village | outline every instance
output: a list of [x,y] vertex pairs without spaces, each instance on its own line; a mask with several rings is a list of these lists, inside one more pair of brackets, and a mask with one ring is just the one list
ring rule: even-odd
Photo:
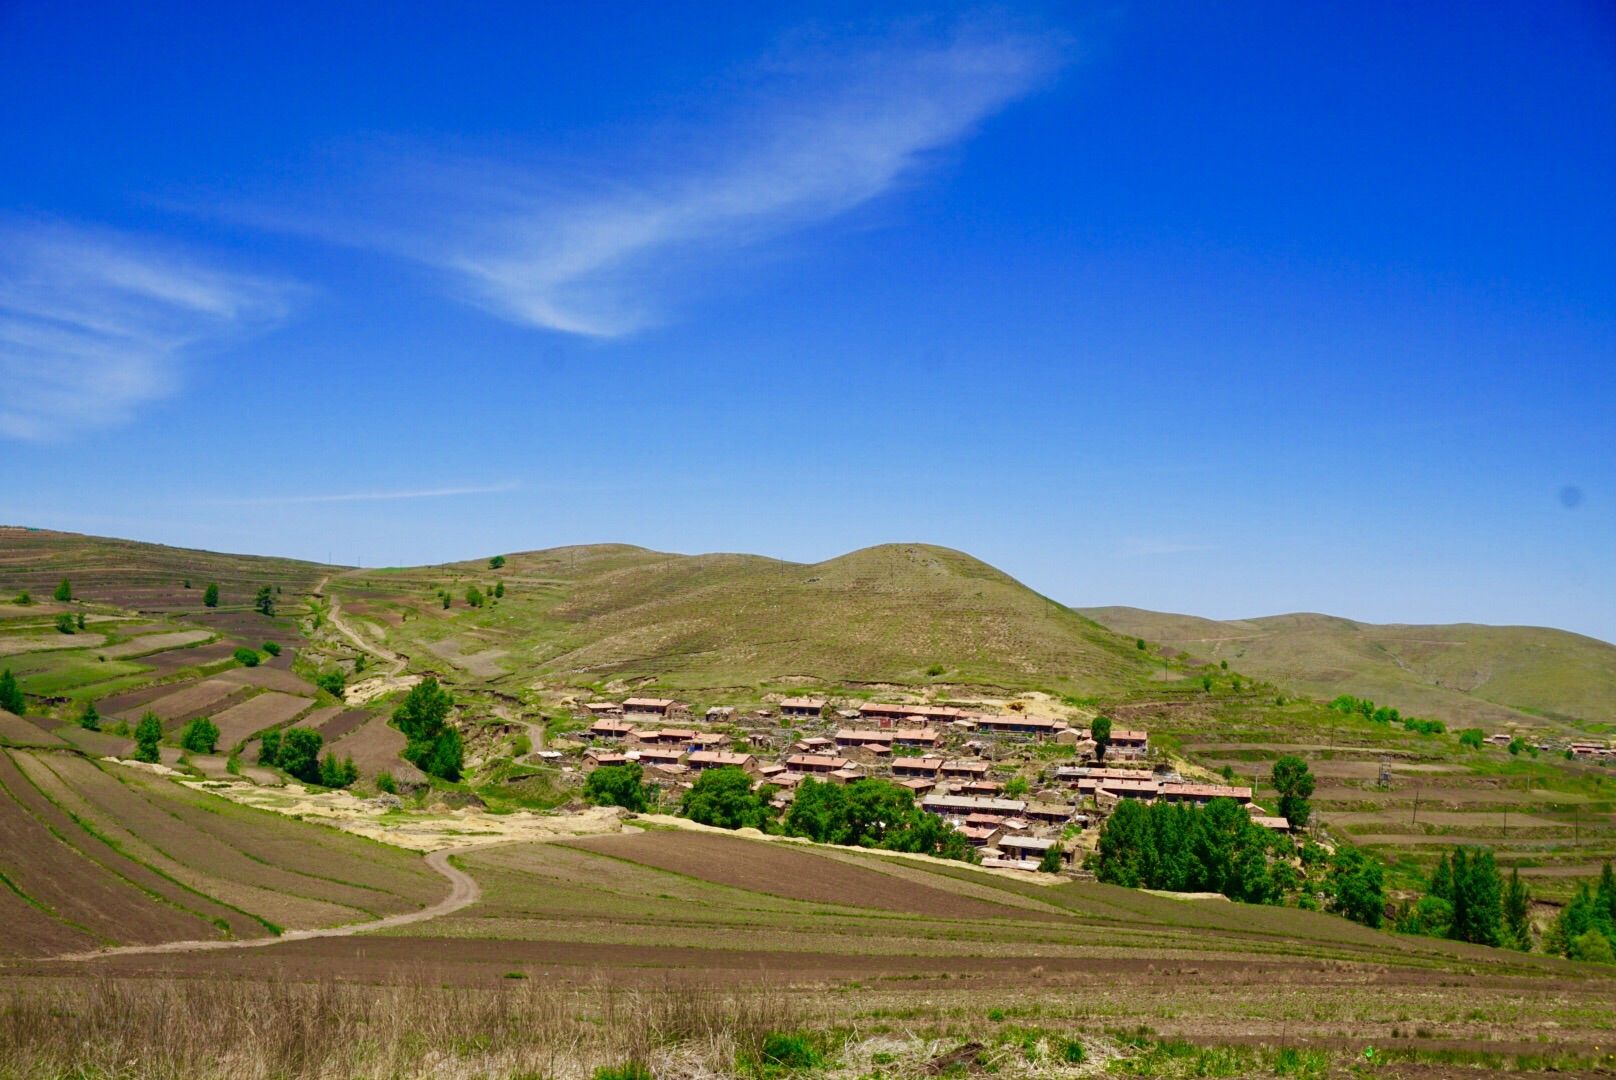
[[[1188,780],[1164,760],[1152,761],[1148,732],[1112,728],[1099,745],[1088,730],[1059,719],[1016,711],[992,712],[947,705],[866,702],[841,706],[822,696],[787,697],[749,710],[720,705],[703,713],[702,726],[730,731],[698,730],[688,705],[666,698],[631,697],[621,702],[593,701],[577,704],[576,714],[589,725],[577,734],[587,741],[578,753],[583,770],[639,763],[645,780],[676,799],[702,771],[735,767],[773,790],[773,804],[784,809],[805,779],[847,784],[864,778],[883,778],[912,791],[919,805],[959,829],[986,867],[1034,872],[1052,848],[1070,866],[1083,845],[1070,842],[1102,823],[1116,803],[1124,799],[1202,804],[1224,797],[1246,808],[1256,824],[1281,832],[1289,831],[1287,820],[1262,813],[1250,787]],[[1038,747],[1061,747],[1053,758]]]

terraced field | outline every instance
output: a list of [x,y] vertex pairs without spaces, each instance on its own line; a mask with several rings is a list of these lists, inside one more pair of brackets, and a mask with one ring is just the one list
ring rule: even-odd
[[71,752],[0,750],[0,871],[6,886],[2,899],[15,917],[0,940],[0,954],[29,957],[108,945],[265,935],[276,929],[337,925],[415,909],[437,898],[444,888],[440,877],[421,867],[417,856],[280,816],[252,811],[139,770],[98,764]]

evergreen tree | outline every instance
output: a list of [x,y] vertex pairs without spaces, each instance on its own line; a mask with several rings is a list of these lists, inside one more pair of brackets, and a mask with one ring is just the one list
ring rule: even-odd
[[1384,910],[1383,870],[1379,862],[1354,848],[1341,846],[1331,860],[1331,869],[1327,884],[1332,909],[1359,923],[1377,928],[1382,924]]
[[1063,867],[1063,847],[1057,842],[1046,849],[1041,857],[1037,868],[1040,873],[1059,873]]
[[100,731],[100,716],[94,702],[86,702],[78,720],[79,726],[85,730]]
[[274,615],[274,593],[270,585],[264,585],[257,590],[254,602],[255,609],[262,615],[269,616]]
[[1452,939],[1493,946],[1499,945],[1503,913],[1501,881],[1492,852],[1485,848],[1468,851],[1462,846],[1455,849],[1452,861],[1453,887],[1453,921],[1449,935]]
[[56,588],[53,595],[55,600],[59,602],[70,602],[72,599],[72,588],[69,580],[64,578]]
[[0,675],[0,710],[7,711],[19,716],[24,714],[26,707],[26,702],[23,694],[11,670],[7,668]]
[[1503,903],[1503,915],[1505,934],[1505,944],[1521,951],[1530,951],[1532,947],[1532,937],[1529,917],[1530,907],[1530,894],[1520,877],[1518,867],[1514,867],[1504,892]]
[[189,752],[210,754],[215,752],[220,733],[218,727],[207,717],[199,717],[189,722],[182,733],[181,740],[182,747]]
[[215,608],[218,606],[220,597],[219,586],[215,583],[210,583],[205,589],[203,597],[203,602],[206,607]]
[[148,763],[157,763],[160,758],[159,748],[163,732],[160,719],[153,712],[146,712],[138,723],[134,735],[136,743],[135,760]]

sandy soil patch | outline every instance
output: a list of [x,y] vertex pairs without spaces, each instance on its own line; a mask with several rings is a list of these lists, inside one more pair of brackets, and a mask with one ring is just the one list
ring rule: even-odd
[[54,632],[48,636],[0,636],[0,656],[15,655],[33,652],[95,648],[106,641],[105,635],[94,633],[77,633],[69,635]]

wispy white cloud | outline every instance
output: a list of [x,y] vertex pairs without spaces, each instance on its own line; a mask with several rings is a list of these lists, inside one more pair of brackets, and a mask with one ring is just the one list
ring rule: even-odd
[[39,441],[129,420],[138,406],[174,393],[180,383],[181,365],[187,355],[283,317],[292,291],[288,286],[205,266],[193,259],[122,234],[35,222],[0,221],[0,436]]
[[681,298],[709,284],[737,252],[836,217],[890,192],[923,170],[931,156],[965,137],[984,119],[1031,90],[1060,64],[1065,42],[1054,36],[972,26],[940,34],[894,35],[879,43],[784,47],[749,71],[714,114],[702,122],[665,125],[627,160],[560,166],[390,150],[370,166],[383,180],[355,215],[352,203],[333,213],[275,223],[403,255],[442,271],[457,294],[507,320],[583,336],[616,337],[656,323]]
[[469,496],[517,491],[521,486],[513,481],[490,485],[406,490],[273,496],[220,500],[220,505],[284,505],[389,501]]

